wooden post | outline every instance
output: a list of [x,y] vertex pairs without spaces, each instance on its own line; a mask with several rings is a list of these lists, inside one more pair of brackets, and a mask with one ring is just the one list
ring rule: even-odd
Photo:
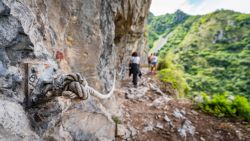
[[24,83],[25,81],[24,86],[25,101],[26,105],[27,105],[29,101],[28,102],[29,96],[28,83],[29,83],[28,80],[29,75],[28,77],[29,70],[29,66],[28,63],[24,63]]

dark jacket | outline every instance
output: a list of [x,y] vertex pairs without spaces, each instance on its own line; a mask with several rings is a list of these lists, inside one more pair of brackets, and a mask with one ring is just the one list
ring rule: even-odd
[[129,66],[130,67],[129,72],[129,76],[131,76],[131,74],[137,75],[141,76],[141,72],[139,68],[139,64],[134,63],[130,63]]

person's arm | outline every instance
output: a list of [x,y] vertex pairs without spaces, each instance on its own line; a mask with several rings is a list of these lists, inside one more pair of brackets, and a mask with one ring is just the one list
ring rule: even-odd
[[138,57],[139,61],[138,59],[138,65],[140,69],[140,57]]
[[132,60],[132,56],[129,60],[129,65],[128,63],[130,70],[131,68]]

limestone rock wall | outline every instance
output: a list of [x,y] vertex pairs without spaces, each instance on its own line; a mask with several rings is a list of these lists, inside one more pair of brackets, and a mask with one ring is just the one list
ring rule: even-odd
[[26,61],[24,60],[30,59],[34,59],[36,58],[34,52],[34,47],[28,36],[24,33],[23,29],[19,20],[11,15],[10,14],[10,9],[0,1],[0,90],[4,92],[8,95],[8,93],[15,92],[19,91],[19,94],[14,97],[17,101],[22,102],[23,102],[24,98],[24,93],[23,88],[21,84],[23,80],[23,73],[22,63]]
[[126,74],[126,68],[128,64],[128,60],[132,51],[138,51],[142,57],[146,52],[146,42],[144,32],[144,25],[151,0],[0,0],[0,128],[0,140],[68,140],[114,140],[114,124],[111,118],[119,110],[114,96],[107,100],[101,101],[95,98],[91,97],[86,101],[72,100],[61,97],[57,97],[53,99],[29,109],[25,109],[25,97],[27,94],[24,90],[25,75],[23,63],[46,63],[53,67],[58,73],[79,72],[86,77],[91,86],[103,92],[109,91],[113,84],[114,72],[121,80]]
[[119,5],[116,9],[115,20],[115,37],[114,42],[118,49],[117,57],[117,65],[119,69],[119,75],[120,75],[122,79],[126,74],[126,68],[128,65],[128,61],[130,56],[133,51],[137,51],[141,57],[142,58],[142,62],[140,63],[145,63],[147,56],[147,50],[146,43],[147,45],[145,34],[144,24],[145,24],[148,13],[149,7],[151,3],[151,0],[139,0],[135,1],[131,0],[121,0],[120,2],[119,0]]
[[[60,69],[66,72],[79,72],[86,76],[91,85],[100,90],[106,91],[109,90],[112,85],[113,75],[115,68],[121,79],[125,74],[125,67],[127,66],[128,58],[133,50],[138,50],[143,57],[145,50],[144,24],[151,1],[152,0],[67,0],[3,0],[11,10],[11,14],[20,20],[25,33],[30,37],[31,41],[34,45],[34,51],[37,57],[46,58],[50,58],[58,64]],[[64,54],[61,59],[56,56],[60,53]]]

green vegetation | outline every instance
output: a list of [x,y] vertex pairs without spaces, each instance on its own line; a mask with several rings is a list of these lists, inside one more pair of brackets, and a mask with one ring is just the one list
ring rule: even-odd
[[161,49],[161,53],[160,51],[162,57],[166,56],[166,54],[170,49],[179,45],[183,40],[187,34],[191,27],[194,21],[198,20],[199,18],[199,16],[192,16],[194,17],[190,17],[182,24],[180,24],[172,31],[171,36],[168,40],[168,43],[163,46],[165,47]]
[[246,98],[242,96],[234,96],[226,94],[227,93],[214,95],[213,96],[212,98],[207,95],[207,94],[204,93],[202,94],[204,102],[200,103],[199,104],[199,105],[203,111],[213,114],[216,116],[221,117],[233,117],[237,116],[242,118],[245,120],[250,121],[250,102],[248,102],[247,98]]
[[[152,47],[153,49],[154,43],[155,41],[159,39],[159,35],[154,32],[152,32],[152,29],[148,29],[149,33],[148,31],[148,42],[150,50]],[[149,26],[148,28],[150,28]]]
[[112,116],[112,120],[113,120],[115,124],[121,124],[122,123],[119,117],[115,116]]
[[[165,83],[171,83],[173,88],[178,92],[178,96],[181,97],[182,97],[187,93],[189,89],[185,79],[184,79],[183,75],[184,75],[180,68],[178,67],[181,67],[172,63],[172,58],[176,57],[174,55],[174,54],[169,55],[165,58],[160,60],[159,63],[158,67],[162,67],[164,69],[161,69],[158,75],[159,79]],[[166,75],[167,74],[169,75]]]
[[[242,114],[240,108],[242,106],[246,108],[249,103],[246,99],[250,100],[250,20],[250,14],[243,14],[227,10],[221,10],[202,16],[187,16],[180,22],[175,23],[169,14],[152,18],[152,19],[148,26],[151,32],[157,35],[166,35],[170,33],[167,44],[160,50],[159,55],[160,56],[158,69],[160,70],[159,77],[164,82],[172,83],[173,87],[182,95],[190,96],[191,97],[205,93],[210,96],[216,95],[213,97],[216,99],[217,94],[227,93],[230,95],[235,95],[236,97],[232,104],[238,108],[236,111],[228,109],[226,113],[222,110],[217,113],[217,109],[206,109],[206,111],[220,115],[220,112],[226,116],[233,115],[244,117],[246,120],[249,115],[249,111],[246,111],[247,114]],[[237,100],[243,102],[242,105],[234,103],[238,101]],[[169,25],[175,25],[170,28],[165,28]],[[163,21],[162,20],[164,16],[168,16]],[[152,38],[150,33],[148,38]],[[155,40],[151,40],[151,42],[155,42],[157,38]],[[242,97],[246,97],[245,101]],[[167,24],[164,29],[164,24]],[[160,23],[159,27],[156,26]]]
[[183,12],[178,10],[173,14],[167,14],[159,16],[154,16],[150,11],[148,18],[148,28],[147,26],[148,32],[148,40],[149,48],[152,48],[154,44],[154,43],[162,34],[166,35],[172,31],[177,25],[183,23],[188,17],[188,15],[184,13]]

